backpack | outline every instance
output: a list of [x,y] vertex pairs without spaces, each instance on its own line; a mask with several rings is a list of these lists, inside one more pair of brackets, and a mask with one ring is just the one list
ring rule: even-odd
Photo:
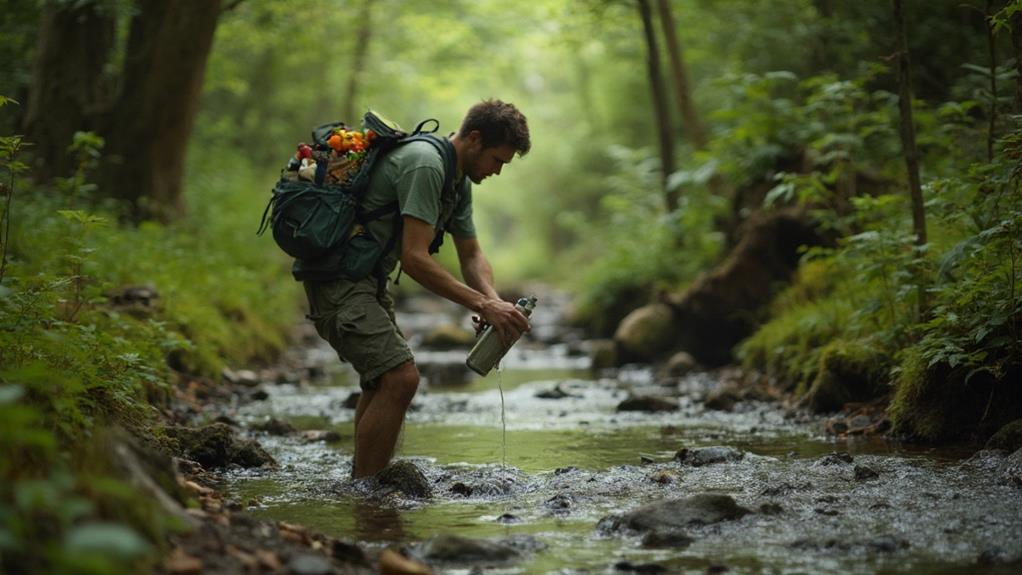
[[[392,248],[400,229],[400,218],[396,218],[393,233],[386,246],[380,246],[363,230],[366,223],[398,211],[397,201],[368,212],[361,210],[360,203],[367,190],[373,166],[387,153],[402,145],[416,141],[426,141],[435,147],[445,161],[444,194],[452,187],[456,159],[450,142],[433,135],[440,126],[435,119],[423,121],[409,134],[375,112],[369,110],[363,118],[364,132],[353,130],[342,122],[325,124],[312,130],[312,145],[299,144],[298,150],[283,170],[264,212],[256,235],[262,235],[268,228],[279,248],[296,260],[294,270],[296,280],[361,279],[373,271],[380,258]],[[443,226],[439,227],[430,252],[442,244]],[[431,122],[435,125],[431,131],[423,128]]]

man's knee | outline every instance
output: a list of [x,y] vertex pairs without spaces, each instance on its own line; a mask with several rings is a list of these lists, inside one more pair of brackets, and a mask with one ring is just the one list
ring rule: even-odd
[[411,402],[417,390],[420,378],[418,370],[414,362],[408,361],[388,371],[381,376],[379,388],[379,392],[385,393],[395,400],[407,404]]

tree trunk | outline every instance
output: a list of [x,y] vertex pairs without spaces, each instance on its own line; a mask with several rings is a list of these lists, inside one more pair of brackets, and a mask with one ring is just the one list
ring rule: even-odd
[[638,0],[638,6],[643,25],[647,49],[647,61],[654,112],[654,120],[658,134],[662,176],[662,188],[664,193],[666,209],[670,211],[676,210],[678,205],[677,192],[668,189],[667,184],[668,177],[673,171],[673,141],[670,131],[670,119],[666,99],[665,90],[661,74],[659,54],[650,9],[649,0]]
[[901,140],[907,169],[912,206],[913,226],[917,245],[923,245],[927,243],[925,216],[920,182],[918,154],[915,139],[912,106],[912,91],[909,54],[906,37],[903,7],[903,0],[893,0],[898,52],[898,72],[900,127]]
[[40,19],[34,72],[24,120],[26,141],[31,143],[35,158],[34,173],[39,182],[58,176],[67,176],[75,170],[75,159],[66,152],[76,131],[102,131],[102,112],[108,103],[108,84],[104,69],[115,42],[115,17],[94,2],[71,3],[50,1],[44,6]]
[[676,94],[679,111],[690,140],[696,150],[703,150],[706,146],[706,138],[704,129],[693,104],[690,87],[681,49],[677,39],[675,23],[668,0],[657,0],[657,4],[661,27],[663,31],[669,59],[671,74]]
[[358,125],[359,119],[356,115],[356,102],[366,63],[368,48],[371,38],[371,8],[372,0],[363,0],[359,17],[358,33],[355,37],[354,55],[344,103],[344,109],[341,117],[347,122],[353,125]]
[[992,162],[994,154],[994,143],[996,135],[997,107],[998,100],[997,77],[997,64],[995,34],[994,28],[990,18],[993,16],[992,4],[992,0],[987,0],[984,20],[986,24],[990,78],[989,77],[991,95],[987,141],[987,148],[988,162]]
[[198,107],[206,63],[220,11],[220,0],[208,0],[201,2],[180,2],[173,0],[139,0],[137,13],[132,20],[127,46],[121,94],[116,107],[112,109],[111,127],[108,138],[108,151],[115,162],[109,163],[101,181],[108,195],[127,200],[134,220],[153,218],[166,221],[184,214],[182,191],[183,167],[187,143]]
[[1015,65],[1017,73],[1016,81],[1015,102],[1015,108],[1016,113],[1022,113],[1022,12],[1016,12],[1011,17],[1011,36],[1015,59]]

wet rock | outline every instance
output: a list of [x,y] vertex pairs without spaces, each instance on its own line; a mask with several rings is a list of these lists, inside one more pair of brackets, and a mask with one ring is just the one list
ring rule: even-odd
[[398,491],[410,497],[421,498],[430,498],[432,494],[430,483],[420,469],[411,462],[406,460],[400,460],[392,463],[376,474],[373,478],[379,487]]
[[1022,447],[1006,458],[1002,464],[1001,475],[1002,482],[1017,487],[1022,488]]
[[621,412],[628,411],[653,412],[658,412],[673,411],[678,409],[677,403],[666,398],[651,396],[632,395],[621,402],[617,407],[617,411]]
[[557,494],[544,502],[545,507],[555,512],[564,512],[570,510],[575,504],[574,498],[568,494]]
[[300,553],[292,558],[287,565],[289,575],[329,575],[335,572],[329,560],[321,555],[312,553]]
[[422,556],[428,560],[456,563],[469,563],[482,561],[491,562],[505,562],[519,558],[519,552],[510,546],[501,543],[479,539],[474,539],[448,534],[443,534],[435,537],[424,543],[419,550]]
[[276,436],[281,436],[290,434],[296,432],[296,428],[289,423],[274,417],[270,417],[263,421],[252,425],[251,428],[256,431],[264,432]]
[[591,361],[591,369],[595,370],[608,369],[618,366],[618,357],[617,346],[613,339],[602,339],[600,340],[592,340],[589,345],[589,354]]
[[776,515],[783,513],[783,507],[779,504],[775,502],[768,502],[760,505],[758,510],[760,514],[769,516]]
[[577,468],[573,466],[568,466],[566,467],[560,467],[555,469],[554,472],[555,475],[561,475],[577,471]]
[[239,438],[231,427],[222,423],[214,423],[204,427],[196,428],[173,426],[165,428],[168,436],[176,440],[186,458],[193,460],[208,468],[225,467],[233,463],[244,467],[255,467],[275,464],[273,458],[255,441]]
[[436,326],[423,336],[421,343],[422,347],[430,349],[445,350],[466,349],[472,346],[475,341],[475,335],[473,331],[461,327],[453,324],[448,323]]
[[451,486],[450,490],[452,494],[463,496],[467,497],[472,495],[473,491],[470,486],[462,482],[456,482]]
[[655,563],[633,563],[629,561],[621,561],[614,564],[615,570],[619,571],[643,574],[653,574],[666,573],[667,571],[666,567]]
[[249,398],[254,401],[264,401],[269,398],[269,394],[266,390],[262,389],[258,389],[250,393]]
[[645,534],[642,539],[642,546],[648,548],[671,548],[678,549],[687,547],[695,540],[682,531],[674,529],[656,529]]
[[903,539],[899,539],[890,534],[884,534],[874,538],[867,542],[866,546],[874,552],[883,553],[892,553],[909,547],[909,543]]
[[498,517],[496,521],[503,524],[510,524],[519,523],[523,520],[517,516],[510,513],[504,513]]
[[553,388],[549,390],[540,391],[535,394],[535,398],[546,399],[561,399],[569,397],[579,397],[564,390],[560,383]]
[[336,442],[341,440],[342,436],[339,432],[332,430],[306,430],[301,432],[300,436],[303,442],[309,443],[320,442]]
[[723,387],[710,392],[707,396],[704,402],[705,407],[712,410],[729,412],[733,411],[735,404],[742,399],[740,391],[733,387]]
[[664,378],[680,377],[688,374],[698,369],[698,364],[692,355],[683,351],[679,351],[672,355],[662,366],[659,371],[659,377]]
[[847,433],[850,427],[844,417],[832,417],[826,421],[826,432],[831,435],[835,435],[839,436]]
[[666,485],[674,482],[680,479],[680,475],[677,471],[666,469],[662,469],[653,472],[649,477],[650,481],[663,485]]
[[218,423],[223,423],[232,427],[239,427],[239,423],[231,417],[225,414],[221,414],[214,418],[213,422]]
[[251,370],[234,370],[225,367],[222,371],[222,377],[227,383],[249,387],[253,387],[259,384],[260,380],[258,374]]
[[443,363],[435,362],[419,364],[418,367],[421,375],[433,386],[461,386],[467,384],[470,380],[471,373],[469,369],[462,360],[455,362],[447,362]]
[[712,564],[707,567],[706,572],[709,575],[729,572],[730,568],[726,565],[722,564]]
[[356,408],[361,397],[361,392],[356,391],[348,395],[341,405],[343,408],[352,409]]
[[640,454],[640,465],[649,465],[655,463],[655,459],[652,456]]
[[683,464],[696,467],[713,464],[739,461],[744,458],[745,453],[737,449],[725,446],[715,446],[711,447],[697,448],[690,449],[684,448],[675,453],[675,460]]
[[854,478],[858,481],[862,481],[879,478],[879,473],[870,467],[863,465],[855,465],[854,470]]
[[641,532],[657,530],[679,530],[694,525],[706,525],[740,518],[751,512],[747,509],[740,506],[730,496],[719,494],[698,494],[682,499],[661,500],[640,507],[623,515],[606,517],[600,520],[597,528],[608,533],[625,529]]
[[530,535],[516,535],[511,537],[501,540],[502,543],[518,551],[523,554],[532,553],[536,553],[547,549],[547,545],[535,537]]
[[833,452],[820,458],[813,463],[814,466],[847,465],[852,464],[853,460],[852,456],[846,452]]
[[1022,419],[1018,419],[1001,427],[986,443],[986,449],[999,449],[1010,453],[1022,448]]
[[619,325],[614,335],[619,353],[618,362],[646,362],[655,360],[671,350],[675,328],[673,308],[665,303],[658,302],[638,308],[627,315]]
[[334,539],[330,544],[330,552],[332,557],[346,563],[361,565],[368,565],[367,558],[363,549],[354,543],[338,539]]

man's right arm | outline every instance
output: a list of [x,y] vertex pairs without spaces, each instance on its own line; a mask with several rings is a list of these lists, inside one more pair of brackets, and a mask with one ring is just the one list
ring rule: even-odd
[[401,263],[403,271],[429,290],[445,298],[455,302],[477,313],[497,330],[505,342],[513,340],[517,335],[529,329],[528,319],[509,302],[490,297],[459,281],[431,257],[428,251],[429,246],[435,234],[434,228],[428,223],[415,217],[405,215],[403,221]]

